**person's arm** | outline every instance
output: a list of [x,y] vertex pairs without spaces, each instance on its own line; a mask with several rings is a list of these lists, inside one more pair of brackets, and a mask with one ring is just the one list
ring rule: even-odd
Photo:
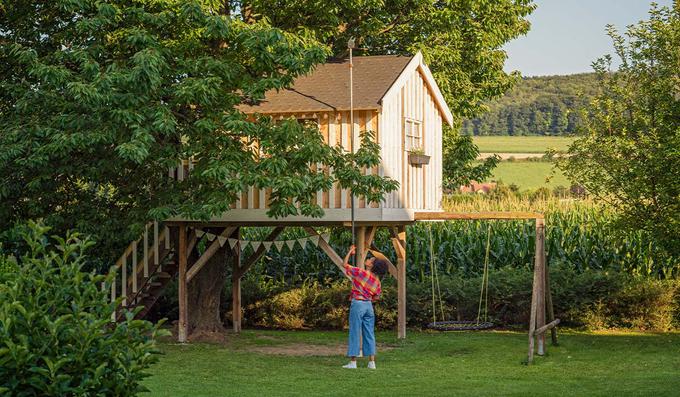
[[353,255],[354,255],[356,251],[356,247],[353,245],[352,245],[346,255],[343,262],[343,265],[348,266],[349,264],[349,258]]
[[343,266],[345,270],[345,272],[348,276],[352,277],[356,276],[356,273],[359,269],[350,265],[349,264],[349,258],[355,253],[356,249],[356,248],[353,244],[345,257],[343,262]]

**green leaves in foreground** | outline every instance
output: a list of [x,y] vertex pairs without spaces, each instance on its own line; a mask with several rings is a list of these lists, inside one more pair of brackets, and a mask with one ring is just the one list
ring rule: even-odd
[[156,361],[154,340],[159,328],[146,321],[128,319],[116,324],[110,322],[115,305],[108,302],[107,291],[101,289],[102,283],[108,284],[111,280],[107,277],[81,272],[86,250],[93,244],[73,232],[64,237],[47,238],[48,227],[32,224],[24,237],[29,249],[18,261],[8,257],[0,257],[0,366],[0,390],[11,390],[14,395],[23,396],[104,395],[131,396],[145,389],[139,382],[147,376],[145,370]]

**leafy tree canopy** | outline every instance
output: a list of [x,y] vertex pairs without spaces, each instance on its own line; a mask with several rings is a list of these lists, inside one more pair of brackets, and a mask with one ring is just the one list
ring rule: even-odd
[[612,26],[608,30],[621,63],[615,73],[611,72],[611,57],[607,56],[594,63],[602,91],[592,102],[584,117],[584,130],[582,135],[569,149],[569,157],[560,164],[569,177],[584,184],[591,193],[607,201],[620,210],[622,225],[632,230],[642,230],[650,233],[655,239],[660,250],[676,255],[680,252],[680,142],[680,54],[680,3],[676,2],[672,8],[652,6],[650,19],[630,27],[624,39]]
[[339,57],[347,55],[347,43],[350,38],[356,38],[360,53],[367,55],[410,54],[421,51],[454,114],[458,117],[471,117],[487,109],[484,101],[500,96],[514,84],[519,73],[507,74],[502,70],[507,55],[502,47],[505,43],[528,32],[530,23],[525,19],[535,8],[531,0],[397,0],[393,1],[373,0],[354,1],[350,0],[236,0],[231,3],[233,9],[240,10],[242,19],[247,20],[267,21],[273,25],[290,32],[305,32],[329,47],[332,54]]
[[[334,180],[375,202],[384,192],[396,189],[396,183],[385,178],[360,175],[359,169],[379,163],[378,148],[366,137],[359,153],[348,153],[326,146],[317,130],[294,122],[274,123],[269,118],[249,119],[236,108],[244,101],[261,99],[267,90],[280,89],[327,57],[328,51],[308,35],[285,32],[264,20],[245,22],[230,15],[223,5],[210,1],[154,0],[127,1],[57,0],[48,2],[21,0],[4,3],[0,11],[0,169],[0,222],[6,225],[14,221],[41,217],[61,230],[72,227],[118,244],[137,234],[145,219],[179,215],[203,219],[226,211],[239,194],[250,185],[272,189],[270,216],[302,215],[318,216],[323,212],[313,198],[316,191],[329,189]],[[198,161],[188,178],[178,183],[168,178],[168,168],[189,157]],[[313,171],[311,164],[332,165],[335,176]],[[128,234],[129,225],[139,226]]]

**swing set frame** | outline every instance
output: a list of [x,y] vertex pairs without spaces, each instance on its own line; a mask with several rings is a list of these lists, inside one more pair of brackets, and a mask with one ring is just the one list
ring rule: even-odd
[[527,364],[532,364],[535,353],[542,357],[546,352],[546,332],[550,329],[552,345],[558,345],[557,332],[556,326],[560,323],[560,318],[555,318],[549,279],[549,273],[546,267],[545,232],[545,218],[542,213],[532,212],[489,212],[467,213],[445,212],[416,212],[415,221],[440,221],[463,220],[535,220],[535,245],[534,266],[528,337],[528,347]]

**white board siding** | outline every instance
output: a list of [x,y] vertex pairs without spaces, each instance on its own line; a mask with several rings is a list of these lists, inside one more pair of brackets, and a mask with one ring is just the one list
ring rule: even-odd
[[[442,117],[433,96],[418,69],[408,79],[404,79],[403,87],[383,99],[382,111],[379,117],[380,133],[380,141],[383,155],[382,174],[400,182],[400,191],[386,195],[383,204],[385,208],[404,208],[418,210],[439,210],[441,202],[441,159]],[[426,154],[430,156],[430,163],[421,167],[412,166],[408,160],[408,152],[404,144],[404,117],[420,121],[422,125],[422,144]]]

